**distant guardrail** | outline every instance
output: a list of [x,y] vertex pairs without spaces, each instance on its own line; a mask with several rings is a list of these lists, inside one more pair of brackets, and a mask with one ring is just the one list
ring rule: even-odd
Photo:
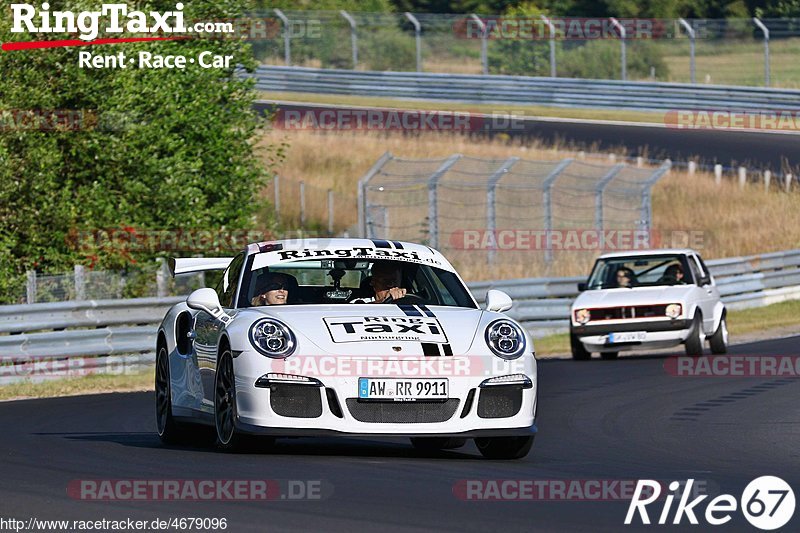
[[257,89],[273,92],[290,92],[448,101],[475,104],[504,104],[627,109],[644,111],[697,110],[750,111],[796,111],[800,105],[800,90],[778,89],[752,87],[632,81],[599,80],[516,76],[360,71],[271,66],[260,66],[254,74],[244,74],[255,78]]
[[[168,308],[181,301],[182,297],[119,300],[77,301],[0,307],[0,384],[39,377],[37,363],[46,374],[43,378],[86,373],[117,371],[152,364],[157,328]],[[757,307],[792,299],[800,299],[800,249],[773,253],[708,261],[708,266],[715,278],[723,300],[730,309]],[[517,279],[469,283],[469,288],[481,303],[489,289],[503,290],[513,298],[514,305],[508,314],[526,325],[536,336],[567,330],[570,304],[577,294],[577,283],[587,279],[583,277]]]

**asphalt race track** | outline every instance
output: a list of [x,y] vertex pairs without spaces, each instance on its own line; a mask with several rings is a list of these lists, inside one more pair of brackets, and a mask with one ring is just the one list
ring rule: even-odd
[[[619,152],[623,147],[628,157],[643,156],[654,159],[669,158],[677,163],[697,158],[700,163],[711,165],[718,163],[733,168],[740,165],[754,169],[769,169],[782,172],[787,161],[796,176],[798,172],[798,147],[800,140],[800,133],[771,133],[747,131],[707,130],[682,130],[655,125],[601,121],[547,118],[526,118],[515,123],[513,128],[503,129],[491,129],[478,133],[493,136],[501,133],[530,140],[537,140],[547,145],[555,143],[568,146],[578,150]],[[285,111],[306,111],[362,109],[345,106],[262,101],[255,104],[256,109],[263,112],[279,108]]]
[[[226,454],[204,444],[174,448],[162,447],[155,433],[153,394],[135,393],[0,403],[1,444],[0,499],[4,517],[85,520],[133,518],[138,521],[179,517],[226,517],[229,531],[304,530],[308,531],[423,530],[478,531],[621,531],[629,529],[756,531],[738,510],[726,526],[669,526],[623,526],[628,501],[464,501],[453,495],[459,480],[634,480],[644,478],[667,480],[702,479],[711,493],[726,492],[738,498],[749,480],[765,475],[779,475],[797,490],[800,485],[800,378],[693,378],[672,376],[664,370],[665,355],[580,363],[565,359],[540,362],[539,436],[530,455],[523,461],[489,461],[481,458],[471,442],[461,450],[427,453],[414,450],[405,439],[374,441],[358,439],[298,439],[282,441],[269,453]],[[328,495],[315,501],[84,501],[66,495],[69,482],[84,479],[252,479],[323,480]],[[800,336],[733,347],[732,354],[763,355],[798,355]],[[800,530],[799,511],[783,530]],[[656,520],[662,508],[653,506],[650,518]]]

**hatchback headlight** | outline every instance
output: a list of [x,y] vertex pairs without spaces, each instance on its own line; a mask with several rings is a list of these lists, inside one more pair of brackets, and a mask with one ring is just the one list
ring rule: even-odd
[[576,322],[580,324],[585,324],[589,322],[591,318],[591,315],[589,309],[577,309],[574,314]]
[[272,358],[283,358],[287,357],[293,353],[296,347],[296,338],[290,329],[283,323],[275,319],[270,318],[267,318],[256,321],[251,327],[250,332],[250,339],[253,346],[262,354]]
[[678,318],[682,312],[682,308],[681,304],[674,303],[676,304],[670,304],[666,306],[665,313],[667,317],[672,318]]
[[513,322],[505,319],[493,321],[486,329],[485,335],[486,343],[494,354],[504,359],[509,360],[517,359],[524,353],[526,345],[525,335],[521,328]]

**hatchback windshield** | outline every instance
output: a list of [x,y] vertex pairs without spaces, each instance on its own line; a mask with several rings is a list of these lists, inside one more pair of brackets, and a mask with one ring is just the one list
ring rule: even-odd
[[681,254],[672,255],[637,256],[627,257],[616,257],[600,259],[596,262],[588,283],[588,289],[627,288],[650,286],[673,285],[688,284],[692,283],[691,272],[687,267],[686,256]]

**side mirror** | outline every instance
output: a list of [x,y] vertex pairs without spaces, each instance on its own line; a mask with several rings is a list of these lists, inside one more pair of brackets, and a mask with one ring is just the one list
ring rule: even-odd
[[230,317],[225,313],[219,301],[218,295],[214,289],[208,288],[201,288],[191,293],[187,299],[187,305],[192,309],[206,312],[215,318],[225,323],[229,321]]
[[494,312],[503,312],[508,310],[512,307],[513,303],[512,299],[504,292],[497,290],[488,290],[486,297],[486,310]]
[[587,286],[588,286],[586,282],[579,282],[577,285],[578,290],[579,292],[583,292],[587,290]]
[[710,285],[711,281],[709,277],[702,277],[704,278],[700,278],[699,282],[700,286],[703,286]]

